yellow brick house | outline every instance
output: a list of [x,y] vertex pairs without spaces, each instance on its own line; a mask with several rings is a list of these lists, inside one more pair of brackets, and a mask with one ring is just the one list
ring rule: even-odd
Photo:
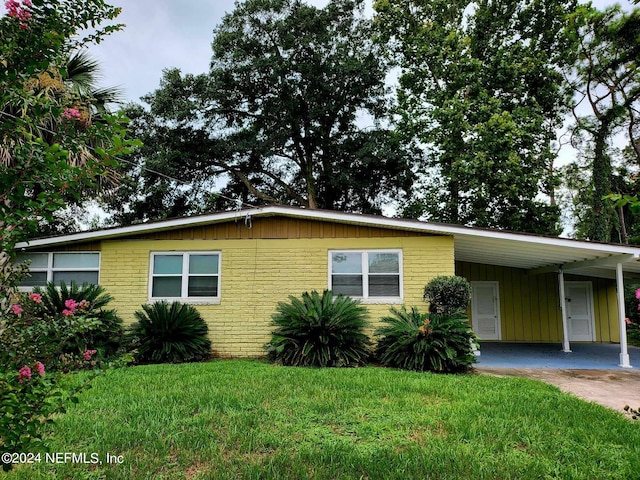
[[640,248],[622,245],[604,244],[394,218],[269,205],[246,210],[216,213],[38,239],[18,245],[21,258],[31,260],[31,276],[22,287],[26,289],[52,281],[99,282],[114,298],[112,305],[127,324],[133,321],[133,314],[142,304],[164,299],[194,303],[208,324],[215,354],[221,356],[260,356],[270,335],[270,319],[278,302],[305,291],[330,289],[360,299],[367,307],[374,325],[393,305],[424,306],[422,296],[424,285],[435,276],[459,274],[472,282],[473,292],[469,313],[474,330],[483,340],[492,341],[561,343],[568,352],[571,341],[621,343],[620,363],[628,362],[623,308],[617,308],[624,276],[640,275]]

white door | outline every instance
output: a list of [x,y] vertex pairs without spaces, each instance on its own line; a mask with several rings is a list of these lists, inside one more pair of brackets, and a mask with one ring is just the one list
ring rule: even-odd
[[471,282],[472,288],[472,309],[471,313],[472,317],[472,328],[481,340],[500,340],[501,337],[498,282],[491,282],[483,281],[481,282]]
[[570,341],[595,341],[595,328],[593,310],[593,304],[592,287],[591,282],[565,282],[566,311],[569,329],[569,337]]

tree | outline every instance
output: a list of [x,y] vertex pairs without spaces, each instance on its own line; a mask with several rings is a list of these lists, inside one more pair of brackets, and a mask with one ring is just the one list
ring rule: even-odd
[[[371,40],[371,25],[362,12],[363,0],[332,0],[322,9],[307,5],[299,0],[250,0],[237,4],[234,12],[225,16],[214,32],[213,53],[209,75],[182,75],[176,69],[165,71],[159,90],[144,99],[150,106],[150,114],[138,111],[139,126],[158,139],[156,151],[143,151],[132,169],[137,172],[144,165],[169,176],[196,181],[196,191],[208,190],[215,181],[227,180],[226,195],[237,194],[246,202],[294,204],[312,208],[338,209],[365,212],[380,212],[384,204],[403,195],[411,186],[410,155],[393,132],[383,127],[381,121],[386,111],[385,86],[386,67],[380,48]],[[166,179],[151,172],[141,173],[144,179],[140,197],[148,203],[157,191],[173,204],[162,207],[175,213],[180,202],[187,201],[184,211],[192,210],[195,202],[206,202],[206,198],[190,199]],[[360,128],[362,122],[373,123],[372,127]],[[133,205],[129,211],[142,210]]]
[[[592,168],[590,161],[592,151],[587,150],[587,155],[562,167],[559,171],[562,178],[562,188],[559,195],[559,203],[562,207],[564,224],[573,224],[571,235],[576,238],[589,238],[589,231],[597,220],[592,209],[593,197]],[[632,196],[631,192],[638,192],[638,169],[635,164],[629,162],[628,153],[620,155],[615,152],[611,152],[612,170],[610,178],[610,186],[614,202],[608,206],[615,216],[609,224],[608,237],[610,241],[622,243],[640,244],[640,218],[637,214],[639,209],[633,208],[633,204],[628,201]]]
[[[612,232],[625,230],[624,217],[617,215],[613,204],[604,197],[614,192],[611,147],[612,137],[622,129],[626,130],[629,146],[627,153],[633,157],[636,166],[640,165],[640,67],[637,62],[640,55],[640,9],[636,8],[630,12],[624,12],[618,5],[600,11],[590,5],[581,5],[572,16],[566,30],[577,47],[576,63],[571,75],[576,96],[574,107],[576,144],[582,140],[592,148],[582,151],[591,166],[591,184],[588,199],[588,213],[578,231],[582,233],[583,238],[600,241],[611,241]],[[620,208],[624,206],[623,202],[614,206]],[[615,192],[621,195],[627,192]]]
[[121,88],[117,87],[98,87],[98,81],[100,77],[100,64],[85,50],[79,50],[72,53],[66,64],[63,81],[66,85],[70,94],[79,99],[85,101],[93,116],[97,116],[110,113],[109,104],[121,104],[123,100],[123,93]]
[[[99,29],[100,24],[115,18],[120,11],[101,0],[21,0],[9,0],[6,4],[8,14],[0,19],[0,299],[4,308],[16,280],[10,262],[15,243],[27,240],[36,233],[40,221],[52,219],[53,213],[65,206],[69,199],[78,198],[83,189],[92,186],[115,165],[115,155],[128,152],[132,143],[125,139],[125,119],[105,114],[100,121],[93,122],[82,98],[69,92],[64,83],[66,63],[71,53],[84,45],[101,41],[104,36],[119,29],[122,25],[108,25]],[[94,32],[83,37],[79,35],[91,27],[97,28]]]
[[427,216],[431,220],[549,234],[558,234],[559,209],[541,197],[551,196],[557,183],[553,170],[555,129],[562,123],[564,101],[560,68],[564,63],[566,45],[561,34],[566,14],[571,11],[572,3],[555,0],[534,1],[406,0],[378,0],[374,5],[381,42],[389,44],[391,53],[400,70],[398,93],[398,127],[407,139],[416,140],[426,153],[422,168],[424,192],[406,209],[409,216]]

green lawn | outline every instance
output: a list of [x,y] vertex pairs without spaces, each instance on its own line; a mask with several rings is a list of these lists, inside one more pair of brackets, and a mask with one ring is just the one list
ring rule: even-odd
[[[337,369],[280,368],[259,361],[239,360],[197,364],[144,366],[111,371],[96,380],[93,387],[56,423],[51,452],[97,453],[103,465],[42,463],[36,466],[22,465],[5,477],[11,479],[64,478],[169,479],[179,478],[224,479],[253,478],[376,479],[475,479],[530,478],[595,479],[640,477],[640,425],[608,409],[576,399],[547,384],[516,378],[496,378],[479,375],[433,375],[379,368]],[[106,454],[122,455],[123,464],[106,464]]]

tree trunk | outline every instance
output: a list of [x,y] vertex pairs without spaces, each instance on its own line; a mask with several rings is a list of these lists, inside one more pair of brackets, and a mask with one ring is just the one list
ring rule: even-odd
[[607,139],[609,138],[611,127],[611,121],[607,118],[603,118],[595,135],[594,142],[594,154],[592,170],[592,179],[594,187],[593,192],[592,206],[593,212],[591,223],[589,230],[589,238],[594,241],[609,242],[610,240],[612,221],[612,208],[608,201],[604,196],[611,193],[611,178],[612,174],[611,161],[607,151]]
[[16,292],[16,289],[11,281],[11,278],[13,273],[13,269],[8,252],[2,251],[0,254],[0,315],[8,313],[11,303],[11,299]]
[[619,205],[617,209],[618,213],[620,228],[620,237],[621,235],[620,242],[626,244],[630,243],[629,242],[628,235],[626,228],[626,223],[625,221],[623,207]]

